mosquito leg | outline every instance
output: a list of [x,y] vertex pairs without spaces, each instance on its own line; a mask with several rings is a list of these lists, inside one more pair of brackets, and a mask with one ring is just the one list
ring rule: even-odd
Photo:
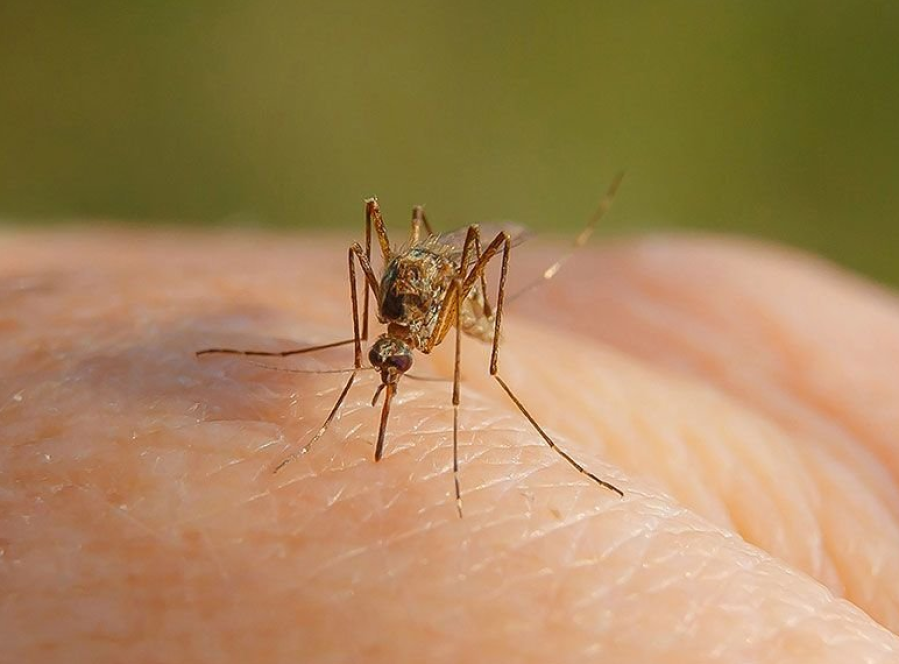
[[[483,311],[485,316],[489,318],[492,314],[492,308],[489,302],[486,278],[486,270],[482,270],[480,278],[481,290],[483,297]],[[480,261],[482,254],[480,238],[480,231],[478,227],[474,240],[475,258],[476,262]]]
[[325,344],[297,349],[293,349],[282,351],[268,351],[246,350],[227,348],[209,348],[197,351],[194,355],[199,356],[209,354],[232,354],[250,356],[284,357],[314,352],[346,345],[354,343],[356,339],[347,339]]
[[[363,271],[366,283],[365,294],[367,296],[370,290],[376,301],[379,299],[380,287],[379,283],[368,258],[361,247],[357,242],[351,245],[350,251],[355,254]],[[363,321],[363,330],[368,317],[366,311]],[[360,339],[365,339],[365,335],[361,335]]]
[[[463,247],[462,259],[460,262],[460,278],[464,278],[468,272],[469,266],[469,255],[473,250],[474,256],[474,264],[476,265],[481,261],[482,255],[480,229],[479,225],[473,224],[468,229]],[[487,296],[486,271],[481,271],[480,278],[483,293],[485,300],[485,312],[489,317],[490,313],[490,307],[486,300]],[[465,295],[469,292],[466,290]]]
[[463,278],[468,270],[468,265],[471,260],[471,254],[478,242],[479,232],[479,227],[476,225],[471,225],[468,228],[463,245],[462,254],[458,271],[458,277]]
[[[379,204],[376,196],[365,200],[366,212],[366,230],[365,261],[362,266],[369,265],[366,276],[370,279],[371,261],[372,225],[376,234],[381,251],[384,265],[388,262],[392,253],[386,228],[380,210]],[[368,340],[369,310],[369,293],[367,289],[364,294],[363,308],[364,312],[361,339]],[[377,294],[377,288],[373,288],[374,293]]]
[[423,206],[416,206],[416,211],[420,214],[422,223],[429,236],[435,235],[433,228],[429,222],[425,213]]
[[[231,354],[260,357],[285,357],[309,353],[355,343],[357,339],[353,338],[310,347],[280,351],[268,351],[246,350],[220,347],[204,349],[196,352],[197,357],[208,354]],[[361,267],[365,275],[366,281],[365,296],[367,297],[370,289],[377,301],[379,292],[379,285],[369,262],[362,248],[358,243],[354,243],[349,251],[357,256]],[[366,312],[363,328],[367,322],[368,317]],[[359,340],[366,338],[362,335]]]
[[621,172],[616,175],[597,208],[591,216],[585,226],[576,238],[570,250],[549,267],[536,279],[509,297],[507,301],[511,302],[517,299],[522,295],[550,280],[559,272],[562,267],[574,254],[580,248],[584,246],[594,231],[597,224],[611,206],[625,173]]
[[418,205],[413,208],[412,215],[412,226],[410,239],[410,243],[413,245],[420,241],[421,229],[423,226],[429,237],[435,235],[429,223],[425,214],[422,206]]
[[502,388],[521,412],[552,450],[556,452],[579,472],[585,475],[600,485],[622,496],[623,492],[612,484],[601,479],[587,470],[557,445],[553,440],[536,421],[528,410],[498,373],[498,364],[506,280],[507,276],[511,243],[509,236],[504,234],[503,252],[499,286],[497,298],[495,322],[495,331],[491,356],[489,372],[498,382]]
[[474,250],[475,240],[479,233],[477,225],[472,225],[468,229],[464,243],[457,278],[452,281],[445,295],[439,311],[432,335],[421,348],[422,352],[427,353],[431,351],[435,345],[442,341],[452,323],[450,316],[455,314],[454,309],[461,308],[461,303],[467,296],[477,280],[481,278],[490,260],[506,247],[504,252],[506,256],[511,245],[511,239],[508,233],[504,232],[499,233],[476,260],[474,265],[466,276],[466,271],[470,252]]
[[623,497],[623,493],[619,488],[608,482],[601,479],[591,472],[586,470],[584,467],[558,446],[546,432],[539,425],[525,407],[499,375],[494,375],[494,377],[499,383],[503,389],[548,445],[579,472],[585,475],[598,484],[614,492]]
[[[372,226],[377,237],[384,264],[388,262],[392,254],[385,224],[382,217],[377,197],[373,197],[365,200],[366,218],[365,260],[362,264],[364,269],[368,266],[366,275],[372,282],[371,274],[372,238]],[[363,306],[364,312],[361,339],[368,339],[369,307],[369,293],[367,289],[364,294],[364,302]],[[377,300],[377,288],[373,287],[373,291]]]
[[311,440],[298,450],[292,453],[286,457],[274,468],[273,472],[277,473],[290,463],[307,452],[312,445],[322,437],[333,420],[343,403],[356,377],[356,370],[350,376],[337,400],[328,416]]
[[[502,260],[494,323],[494,335],[489,372],[497,381],[519,410],[531,424],[548,446],[579,472],[585,475],[598,484],[623,496],[623,492],[612,484],[601,479],[587,470],[557,445],[538,423],[498,373],[498,364],[502,325],[504,298],[512,240],[508,233],[502,232],[488,245],[460,285],[458,277],[452,282],[440,310],[434,332],[423,350],[425,352],[442,339],[446,332],[446,323],[451,313],[458,319],[460,315],[462,301],[480,277],[492,258],[502,251]],[[454,447],[457,442],[458,422],[456,403],[458,382],[454,380]],[[466,248],[473,242],[474,231],[470,229],[466,241]],[[456,369],[458,372],[460,354],[457,349],[456,360]],[[454,462],[454,472],[458,468]],[[463,257],[467,250],[463,248]],[[465,265],[464,259],[461,265]]]
[[419,243],[421,232],[421,218],[415,215],[418,209],[417,207],[413,209],[413,213],[410,236],[410,246],[413,246]]
[[377,198],[366,199],[366,209],[367,225],[373,225],[381,250],[385,263],[390,259],[391,252],[388,235],[386,229],[380,210]]
[[461,392],[461,291],[462,284],[460,278],[455,279],[456,305],[455,325],[456,329],[455,336],[455,349],[453,391],[452,401],[453,405],[453,475],[457,509],[460,519],[463,516],[459,469],[458,441]]
[[[428,353],[443,340],[452,323],[450,316],[457,305],[456,293],[460,290],[455,279],[447,290],[439,310],[437,321],[434,327],[434,331],[420,349],[423,353]],[[460,279],[465,275],[478,231],[476,224],[468,227],[456,276]],[[459,304],[466,296],[470,287],[466,288],[463,283],[461,296],[458,300]]]
[[330,412],[326,419],[311,440],[298,450],[288,456],[275,467],[274,472],[278,472],[289,463],[307,452],[314,443],[321,438],[339,411],[358,373],[362,367],[362,350],[360,334],[359,308],[354,257],[363,255],[359,244],[349,247],[348,254],[348,272],[352,310],[354,340],[354,368]]
[[[372,230],[371,207],[367,200],[365,203],[365,256],[370,266],[371,260]],[[369,310],[370,312],[369,300],[369,290],[366,288],[363,295],[363,319],[361,335],[363,340],[368,340]]]
[[453,390],[453,475],[457,508],[460,518],[462,517],[462,508],[461,489],[459,477],[458,443],[459,421],[461,394],[461,311],[465,292],[462,280],[468,268],[469,256],[476,244],[479,230],[475,224],[468,228],[457,273],[443,300],[434,332],[421,349],[426,353],[444,338],[445,326],[450,311],[454,309],[454,322],[456,330]]
[[267,370],[284,373],[299,374],[343,374],[350,373],[356,369],[353,368],[329,369],[297,369],[286,367],[273,366],[262,362],[258,362],[250,361],[250,364]]

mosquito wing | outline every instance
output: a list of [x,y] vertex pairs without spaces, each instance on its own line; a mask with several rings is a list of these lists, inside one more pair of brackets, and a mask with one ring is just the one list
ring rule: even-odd
[[[492,223],[479,224],[482,249],[498,235],[503,232],[508,233],[512,240],[512,246],[516,246],[530,238],[532,232],[522,225],[511,222],[496,222]],[[440,233],[431,237],[429,241],[452,250],[451,254],[461,254],[468,231],[468,226],[445,233]]]

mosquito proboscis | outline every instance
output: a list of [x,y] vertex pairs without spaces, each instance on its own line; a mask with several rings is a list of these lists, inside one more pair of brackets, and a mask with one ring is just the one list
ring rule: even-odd
[[[339,412],[360,371],[368,369],[379,371],[381,381],[372,400],[373,407],[384,394],[374,460],[382,459],[391,406],[401,378],[412,368],[414,351],[428,354],[444,340],[450,329],[455,328],[455,351],[452,400],[453,410],[453,473],[457,511],[462,517],[462,496],[459,474],[458,436],[461,395],[461,341],[463,334],[491,344],[489,372],[547,445],[570,465],[597,484],[623,496],[622,490],[593,474],[556,444],[499,373],[500,346],[510,254],[523,229],[500,229],[485,248],[481,241],[481,228],[475,224],[448,234],[435,234],[421,206],[413,208],[410,241],[399,250],[391,245],[376,197],[365,200],[365,246],[353,242],[347,253],[353,332],[353,338],[310,347],[280,351],[247,350],[228,348],[207,348],[195,354],[232,354],[255,357],[283,358],[353,344],[354,366],[348,369],[303,370],[260,366],[297,373],[350,373],[329,414],[309,442],[282,460],[274,469],[276,473],[303,454],[322,437]],[[612,202],[624,175],[620,173],[613,181],[599,205],[569,251],[532,282],[510,297],[509,301],[554,277],[576,249],[584,245]],[[368,365],[363,365],[363,342],[368,340],[370,297],[375,300],[377,319],[387,330],[375,340],[368,353]],[[501,262],[495,306],[489,302],[486,268],[498,256]],[[383,259],[383,272],[377,276],[371,262],[373,231]],[[357,263],[364,276],[361,322],[357,275]]]

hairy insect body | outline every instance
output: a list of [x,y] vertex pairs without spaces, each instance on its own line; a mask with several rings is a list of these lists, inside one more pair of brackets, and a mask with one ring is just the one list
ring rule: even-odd
[[[410,346],[425,353],[429,352],[427,341],[432,338],[446,294],[460,267],[461,253],[435,239],[430,239],[394,255],[388,262],[381,277],[378,310],[379,321],[390,326],[390,333],[405,340]],[[480,283],[476,283],[462,301],[461,322],[462,331],[468,335],[486,342],[493,342],[495,323],[494,313],[490,310]]]
[[380,322],[389,325],[390,333],[401,337],[412,347],[420,350],[426,348],[427,342],[433,335],[446,294],[458,269],[450,253],[438,245],[424,242],[392,257],[387,263],[381,281],[378,315]]

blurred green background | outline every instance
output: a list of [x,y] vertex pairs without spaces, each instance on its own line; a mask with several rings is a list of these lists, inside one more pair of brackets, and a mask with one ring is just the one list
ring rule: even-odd
[[899,3],[882,1],[702,2],[292,2],[44,2],[5,0],[0,5],[0,216],[10,224],[95,219],[136,223],[265,225],[322,229],[361,229],[362,197],[378,194],[389,224],[406,226],[411,205],[423,202],[440,229],[488,219],[512,219],[557,233],[575,229],[586,218],[617,169],[627,169],[628,177],[605,227],[609,233],[684,226],[766,236],[811,248],[887,281],[899,283],[897,212],[899,202]]

